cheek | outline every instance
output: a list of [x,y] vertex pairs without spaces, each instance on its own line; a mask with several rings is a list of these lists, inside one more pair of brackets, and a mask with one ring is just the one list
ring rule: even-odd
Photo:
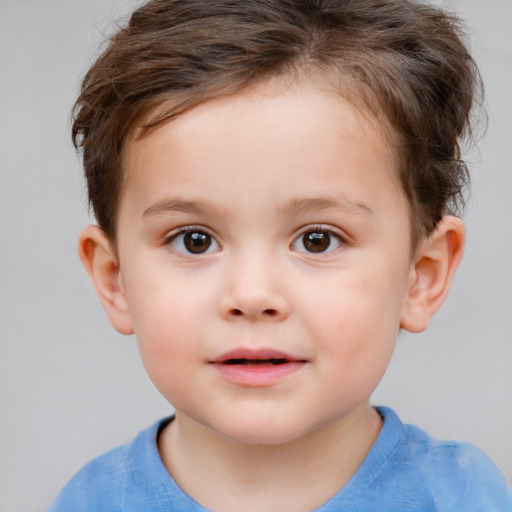
[[353,379],[360,378],[378,382],[385,370],[391,356],[399,329],[400,305],[399,294],[394,294],[392,287],[387,286],[387,278],[378,280],[378,276],[370,276],[357,279],[341,279],[326,286],[322,297],[314,301],[310,300],[305,318],[309,330],[314,333],[319,354],[324,353],[322,359],[330,375],[338,373],[341,380],[349,377]]
[[150,377],[160,389],[163,384],[163,380],[171,381],[176,380],[189,361],[198,357],[198,344],[202,337],[203,322],[205,305],[199,294],[187,292],[187,287],[174,286],[151,285],[150,279],[143,282],[133,282],[128,284],[129,305],[140,354],[144,365]]
[[[188,336],[193,327],[197,327],[199,318],[206,306],[208,286],[203,286],[199,283],[192,283],[177,272],[172,272],[165,263],[158,260],[146,263],[144,272],[134,272],[130,274],[131,278],[126,284],[126,290],[135,333],[142,342],[146,343],[167,345],[169,341]],[[152,271],[148,271],[148,267],[153,267]]]
[[203,322],[202,308],[199,300],[189,301],[182,297],[171,297],[165,296],[159,301],[148,301],[136,309],[134,315],[134,330],[141,348],[153,354],[157,357],[175,357],[193,350],[200,339]]
[[200,335],[192,330],[190,318],[185,317],[186,309],[176,304],[175,310],[167,309],[158,314],[155,310],[147,313],[147,322],[137,324],[135,332],[140,356],[145,369],[152,382],[162,395],[175,407],[180,407],[182,393],[187,389],[188,371],[198,363],[199,352],[198,341]]

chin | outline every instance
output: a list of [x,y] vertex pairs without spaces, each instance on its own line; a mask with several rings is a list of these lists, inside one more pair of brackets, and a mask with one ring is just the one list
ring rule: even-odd
[[223,437],[229,441],[236,444],[248,446],[277,446],[289,443],[301,437],[301,434],[288,432],[269,430],[249,431],[239,431],[223,434]]
[[309,430],[296,422],[275,420],[271,422],[267,417],[260,420],[251,421],[250,419],[242,420],[233,420],[224,425],[218,425],[214,430],[225,439],[235,444],[251,446],[274,446],[286,444],[300,438],[309,433]]

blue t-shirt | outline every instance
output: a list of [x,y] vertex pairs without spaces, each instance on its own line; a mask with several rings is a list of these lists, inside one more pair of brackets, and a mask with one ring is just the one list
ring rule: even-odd
[[[510,512],[512,508],[508,489],[503,476],[486,455],[470,444],[436,441],[423,431],[412,425],[404,425],[391,409],[379,407],[384,423],[379,436],[361,466],[346,485],[315,512],[406,512],[411,511],[434,512]],[[166,419],[141,432],[133,442],[108,452],[86,465],[65,487],[48,512],[162,512],[166,511],[193,512],[207,512],[207,510],[182,491],[168,473],[159,456],[156,441],[159,429],[170,420]]]

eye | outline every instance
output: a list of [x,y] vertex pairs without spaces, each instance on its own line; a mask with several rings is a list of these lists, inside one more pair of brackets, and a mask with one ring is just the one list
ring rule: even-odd
[[170,236],[168,240],[169,245],[178,252],[185,254],[193,254],[191,255],[204,254],[214,252],[220,249],[220,246],[213,236],[206,232],[195,228],[186,228],[188,229],[183,229],[176,234]]
[[344,243],[341,237],[332,231],[324,228],[314,228],[302,233],[295,241],[292,245],[292,249],[300,252],[317,253],[329,253],[339,248]]

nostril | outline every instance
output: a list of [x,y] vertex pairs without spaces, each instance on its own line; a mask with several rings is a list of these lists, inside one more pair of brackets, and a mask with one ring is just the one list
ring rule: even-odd
[[[278,315],[278,311],[274,309],[264,309],[262,313],[264,316],[273,317]],[[230,310],[230,314],[234,316],[241,316],[245,315],[243,311],[237,308],[234,308]]]

